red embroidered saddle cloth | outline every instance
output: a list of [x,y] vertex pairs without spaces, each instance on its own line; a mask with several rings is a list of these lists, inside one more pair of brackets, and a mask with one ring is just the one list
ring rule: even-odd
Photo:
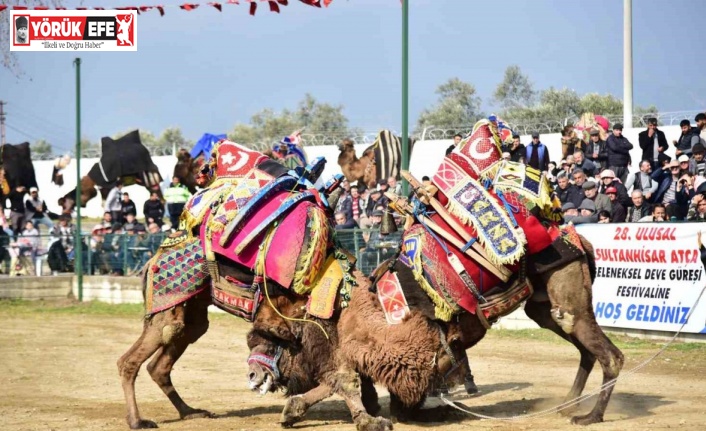
[[243,228],[223,246],[219,245],[223,231],[207,232],[208,220],[203,224],[201,230],[202,241],[208,241],[211,251],[252,270],[258,275],[262,275],[286,288],[291,288],[298,294],[308,293],[313,287],[313,283],[323,266],[327,250],[332,242],[332,234],[324,210],[311,201],[301,201],[279,220],[253,240],[245,249],[238,254],[234,251],[237,245],[245,238],[264,220],[271,214],[276,212],[284,200],[289,196],[289,192],[282,192],[270,199],[244,223]]

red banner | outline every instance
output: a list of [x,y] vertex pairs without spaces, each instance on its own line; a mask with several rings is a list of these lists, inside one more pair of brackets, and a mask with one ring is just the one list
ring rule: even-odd
[[[239,5],[241,1],[245,3],[249,3],[249,13],[254,16],[259,2],[264,2],[268,3],[270,12],[280,13],[280,6],[288,6],[288,0],[228,0],[224,2],[208,2],[203,5],[209,6],[221,12],[224,4],[229,5]],[[98,7],[89,9],[100,10],[112,9],[115,10],[135,10],[138,14],[156,9],[160,13],[160,17],[165,15],[165,9],[174,8],[178,8],[185,11],[192,11],[198,8],[202,4],[194,3],[186,3],[179,5],[156,5],[134,6],[110,8]],[[320,8],[322,4],[327,7],[334,1],[332,0],[298,0],[302,3]],[[0,12],[8,9],[19,10],[25,10],[30,9],[26,6],[16,6],[0,5]],[[51,8],[44,6],[37,6],[33,10],[67,10],[67,8],[58,7],[56,8]],[[90,8],[82,7],[78,7],[77,10],[85,10]]]

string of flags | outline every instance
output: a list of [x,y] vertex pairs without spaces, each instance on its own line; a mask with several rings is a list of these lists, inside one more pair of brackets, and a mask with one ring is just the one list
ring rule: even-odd
[[[158,5],[117,7],[113,8],[95,7],[90,8],[86,7],[76,7],[75,10],[86,10],[90,9],[97,10],[135,10],[139,14],[155,10],[159,12],[160,16],[165,16],[165,9],[178,8],[185,11],[192,11],[202,6],[215,8],[218,12],[222,12],[223,5],[232,5],[249,4],[249,11],[250,15],[255,15],[259,3],[267,3],[271,12],[280,13],[280,6],[287,6],[289,0],[228,0],[224,2],[190,3],[184,3],[180,5]],[[52,8],[45,6],[37,6],[33,8],[26,6],[18,6],[0,5],[0,12],[11,9],[14,10],[26,10],[30,9],[39,10],[66,10],[69,8],[59,7]],[[319,8],[323,6],[328,7],[334,0],[298,0],[302,3]]]

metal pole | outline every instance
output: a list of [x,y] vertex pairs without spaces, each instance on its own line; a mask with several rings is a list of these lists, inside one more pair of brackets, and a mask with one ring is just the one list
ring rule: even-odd
[[625,128],[633,128],[633,66],[632,43],[632,0],[624,0],[624,89],[624,105],[623,120]]
[[0,101],[0,145],[4,146],[6,143],[5,118],[4,105],[7,103],[3,101]]
[[80,103],[81,99],[80,90],[80,72],[81,58],[75,58],[74,63],[76,70],[76,164],[76,178],[77,182],[76,189],[76,219],[75,262],[75,269],[77,278],[78,290],[78,300],[83,301],[83,270],[82,235],[81,212],[81,175],[80,171],[81,153],[81,112]]
[[[408,121],[408,50],[408,30],[409,0],[403,0],[402,3],[402,135],[401,139],[402,153],[401,170],[409,170],[409,144]],[[403,195],[407,197],[408,191],[408,183],[403,180],[402,191]]]

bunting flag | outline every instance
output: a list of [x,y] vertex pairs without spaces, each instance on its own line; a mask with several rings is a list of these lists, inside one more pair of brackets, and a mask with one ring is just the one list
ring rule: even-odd
[[[86,10],[90,9],[97,10],[135,10],[138,14],[150,11],[154,9],[158,11],[161,17],[165,15],[165,9],[172,8],[178,8],[185,11],[193,11],[203,4],[197,3],[184,3],[180,5],[157,5],[135,6],[109,8],[99,7],[87,8],[89,7],[77,7],[76,10]],[[224,4],[231,5],[238,5],[242,2],[249,5],[249,11],[250,15],[255,15],[259,3],[265,2],[268,3],[270,12],[280,13],[280,6],[288,6],[288,0],[228,0],[224,2],[208,2],[203,5],[209,6],[221,12]],[[0,5],[0,12],[10,9],[17,10],[26,10],[30,9],[39,10],[66,10],[70,8],[59,7],[53,8],[45,6],[37,6],[33,8],[26,6],[16,6]],[[334,0],[298,0],[302,3],[316,7],[321,8],[322,4],[327,8]]]

